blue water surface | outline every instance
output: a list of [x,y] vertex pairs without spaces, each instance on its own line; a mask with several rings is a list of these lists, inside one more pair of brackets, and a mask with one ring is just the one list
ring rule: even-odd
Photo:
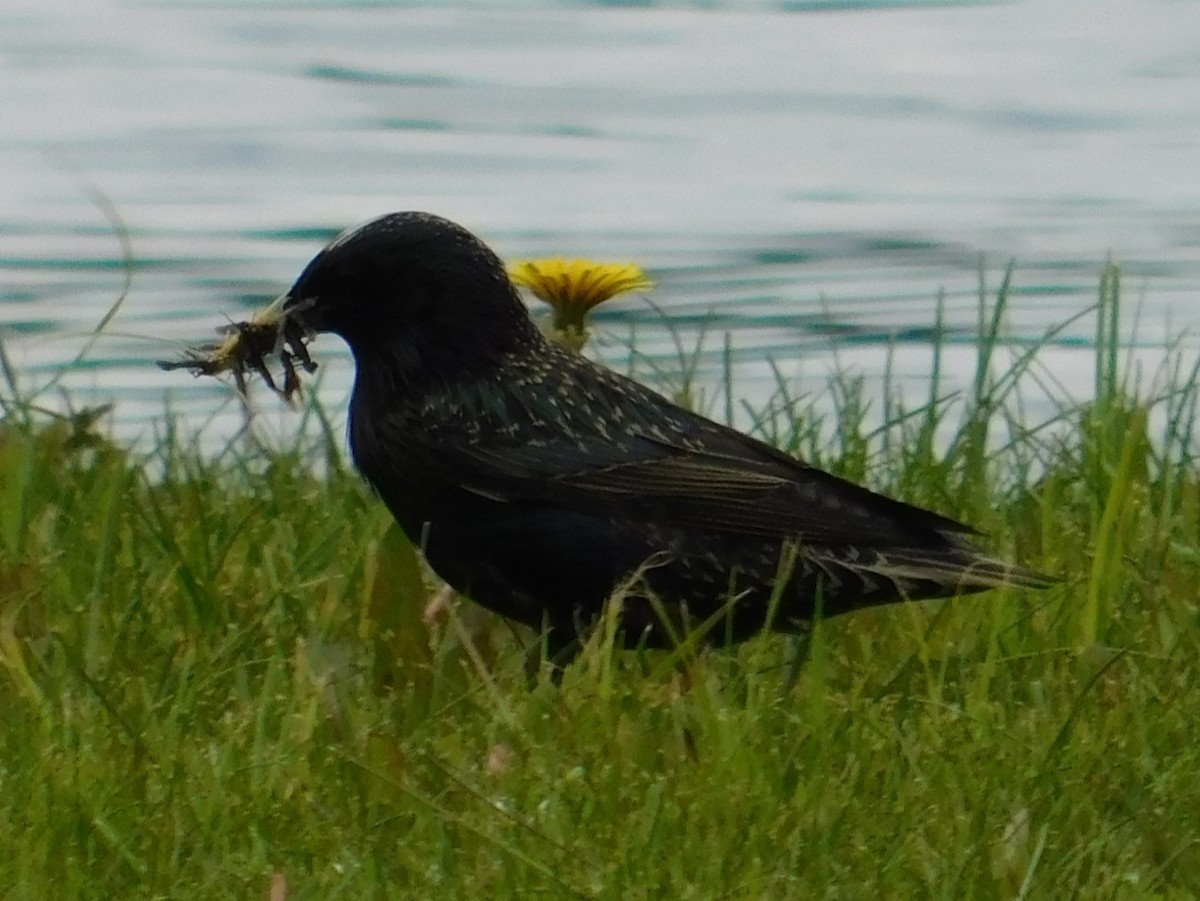
[[[44,382],[71,360],[123,286],[126,262],[103,203],[110,202],[128,228],[134,257],[132,288],[109,331],[61,381],[75,403],[114,402],[116,431],[139,441],[161,429],[165,405],[219,442],[242,422],[229,388],[152,365],[279,294],[330,234],[391,209],[427,209],[467,224],[505,256],[574,255],[640,262],[659,282],[653,294],[616,301],[603,311],[597,353],[627,367],[632,333],[640,373],[676,368],[676,344],[704,344],[700,380],[714,398],[727,342],[738,396],[763,400],[782,375],[799,393],[820,393],[833,366],[850,367],[876,385],[885,370],[914,401],[926,394],[937,302],[943,296],[949,384],[971,378],[981,258],[994,285],[1010,258],[1018,264],[1007,330],[1016,342],[1033,340],[1094,301],[1099,272],[1109,256],[1124,265],[1127,306],[1123,326],[1148,374],[1173,340],[1191,353],[1200,300],[1200,5],[1164,0],[1038,0],[1000,4],[807,2],[423,4],[10,2],[0,10],[0,323],[7,351],[27,389]],[[1084,317],[1043,352],[1051,393],[1084,397],[1091,383],[1092,320]],[[344,404],[352,368],[338,341],[321,339],[322,395],[335,410]],[[256,402],[285,432],[295,420],[261,392]],[[1055,401],[1030,384],[1030,408],[1050,415]]]

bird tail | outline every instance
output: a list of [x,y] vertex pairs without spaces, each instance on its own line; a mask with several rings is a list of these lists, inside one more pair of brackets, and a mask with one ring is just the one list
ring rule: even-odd
[[[1057,583],[1058,579],[977,551],[964,544],[941,549],[903,548],[879,552],[875,559],[860,569],[858,575],[866,581],[872,580],[888,584],[904,598],[912,600],[937,598],[974,593],[1000,587],[1043,589]],[[871,606],[869,591],[863,598],[864,606]]]
[[1004,586],[1033,589],[1044,589],[1060,581],[1055,578],[1001,559],[980,554],[960,551],[952,556],[935,558],[905,555],[893,555],[885,559],[888,573],[897,579],[912,579],[918,581],[931,581],[944,584],[950,592],[980,591]]

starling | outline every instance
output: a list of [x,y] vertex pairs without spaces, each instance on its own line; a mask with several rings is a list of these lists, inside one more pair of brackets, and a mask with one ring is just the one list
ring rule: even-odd
[[752,437],[674,405],[655,392],[546,339],[530,318],[500,259],[467,229],[429,213],[403,212],[383,216],[336,238],[312,260],[283,300],[284,320],[309,332],[333,332],[347,342],[357,366],[348,422],[355,465],[435,572],[456,590],[501,615],[542,630],[551,659],[568,661],[614,591],[622,595],[620,639],[624,646],[666,647],[697,627],[708,642],[740,641],[766,629],[797,632],[816,615],[831,616],[891,602],[966,594],[1002,585],[1045,587],[1050,579],[980,553],[964,539],[973,530],[942,515],[885,497],[808,465]]

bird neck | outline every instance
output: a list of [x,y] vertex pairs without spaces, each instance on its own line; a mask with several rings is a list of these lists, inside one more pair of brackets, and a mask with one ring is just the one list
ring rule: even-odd
[[458,385],[486,379],[513,358],[536,353],[547,342],[532,323],[524,316],[513,328],[484,330],[469,334],[437,331],[426,334],[402,334],[382,335],[350,342],[356,365],[355,398],[372,407],[421,402],[425,397],[442,393]]

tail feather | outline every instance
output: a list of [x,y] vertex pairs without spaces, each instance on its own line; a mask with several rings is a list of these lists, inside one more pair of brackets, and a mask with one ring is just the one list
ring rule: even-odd
[[919,600],[968,594],[1003,587],[1043,589],[1057,583],[1058,579],[977,551],[963,543],[941,548],[901,548],[878,550],[873,553],[811,560],[833,578],[833,609],[839,612],[901,600]]
[[910,553],[881,556],[876,567],[878,573],[898,582],[907,579],[944,584],[949,590],[975,591],[1008,586],[1041,590],[1055,583],[1057,579],[1000,559],[979,554],[972,554],[959,551],[952,556],[939,557],[914,555]]

